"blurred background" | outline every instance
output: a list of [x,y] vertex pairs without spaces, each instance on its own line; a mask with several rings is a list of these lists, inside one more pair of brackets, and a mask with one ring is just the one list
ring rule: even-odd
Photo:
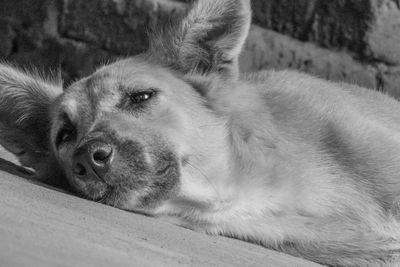
[[[336,81],[345,81],[359,84],[366,87],[386,92],[400,99],[400,0],[252,0],[253,12],[253,25],[240,60],[241,70],[246,72],[263,69],[281,69],[286,68],[297,69]],[[166,22],[186,9],[190,1],[177,0],[0,0],[0,59],[23,66],[32,65],[47,72],[61,69],[62,76],[66,84],[83,76],[90,74],[98,65],[122,56],[134,55],[146,50],[148,42],[145,32],[153,25]]]

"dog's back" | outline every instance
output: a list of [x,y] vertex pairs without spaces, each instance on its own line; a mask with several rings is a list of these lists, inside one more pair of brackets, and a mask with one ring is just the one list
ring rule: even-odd
[[331,169],[332,173],[338,173],[342,176],[346,174],[357,187],[365,189],[365,195],[370,195],[375,199],[387,210],[391,208],[396,197],[400,195],[400,167],[398,163],[400,159],[400,106],[398,101],[381,93],[349,84],[331,83],[299,73],[290,71],[273,73],[261,74],[254,81],[259,88],[264,88],[265,92],[262,96],[271,115],[275,127],[280,130],[283,137],[288,139],[299,147],[308,146],[299,154],[310,153],[309,157]]

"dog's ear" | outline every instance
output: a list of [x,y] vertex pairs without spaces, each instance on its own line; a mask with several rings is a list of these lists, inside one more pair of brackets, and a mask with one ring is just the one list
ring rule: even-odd
[[219,73],[223,76],[235,77],[238,73],[238,58],[248,33],[251,20],[250,0],[198,0],[179,23],[150,36],[150,54],[154,54],[176,68],[185,73],[193,72],[206,73],[215,72]]
[[35,169],[37,176],[41,178],[46,175],[52,174],[55,167],[56,161],[50,147],[50,111],[51,105],[56,97],[62,93],[62,86],[53,82],[46,81],[38,75],[29,74],[6,65],[0,63],[0,144],[12,153],[16,155],[22,165]]

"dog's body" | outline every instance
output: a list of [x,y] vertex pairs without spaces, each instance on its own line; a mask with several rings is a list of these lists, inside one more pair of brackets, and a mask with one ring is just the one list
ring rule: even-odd
[[201,0],[180,23],[165,31],[152,36],[152,45],[146,54],[117,62],[101,68],[91,76],[75,83],[63,92],[59,86],[4,65],[0,66],[0,143],[18,156],[23,164],[35,168],[39,179],[50,178],[49,183],[57,183],[65,178],[82,196],[124,209],[160,216],[177,216],[188,227],[209,233],[236,237],[329,265],[358,266],[397,265],[400,253],[400,225],[396,217],[400,211],[400,103],[383,94],[348,84],[335,84],[292,71],[276,72],[271,71],[239,76],[237,72],[237,58],[247,34],[250,22],[250,10],[248,1],[222,0]]

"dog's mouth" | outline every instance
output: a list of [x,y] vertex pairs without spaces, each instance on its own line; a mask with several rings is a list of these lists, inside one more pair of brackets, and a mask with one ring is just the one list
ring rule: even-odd
[[164,200],[166,200],[176,193],[179,182],[180,169],[178,160],[170,153],[164,153],[156,163],[157,166],[152,168],[144,166],[139,170],[136,166],[132,166],[132,162],[131,158],[118,158],[107,173],[102,175],[94,171],[90,177],[81,178],[77,175],[71,174],[73,179],[69,179],[76,192],[81,196],[90,200],[122,209],[149,214],[149,210],[156,207]]

